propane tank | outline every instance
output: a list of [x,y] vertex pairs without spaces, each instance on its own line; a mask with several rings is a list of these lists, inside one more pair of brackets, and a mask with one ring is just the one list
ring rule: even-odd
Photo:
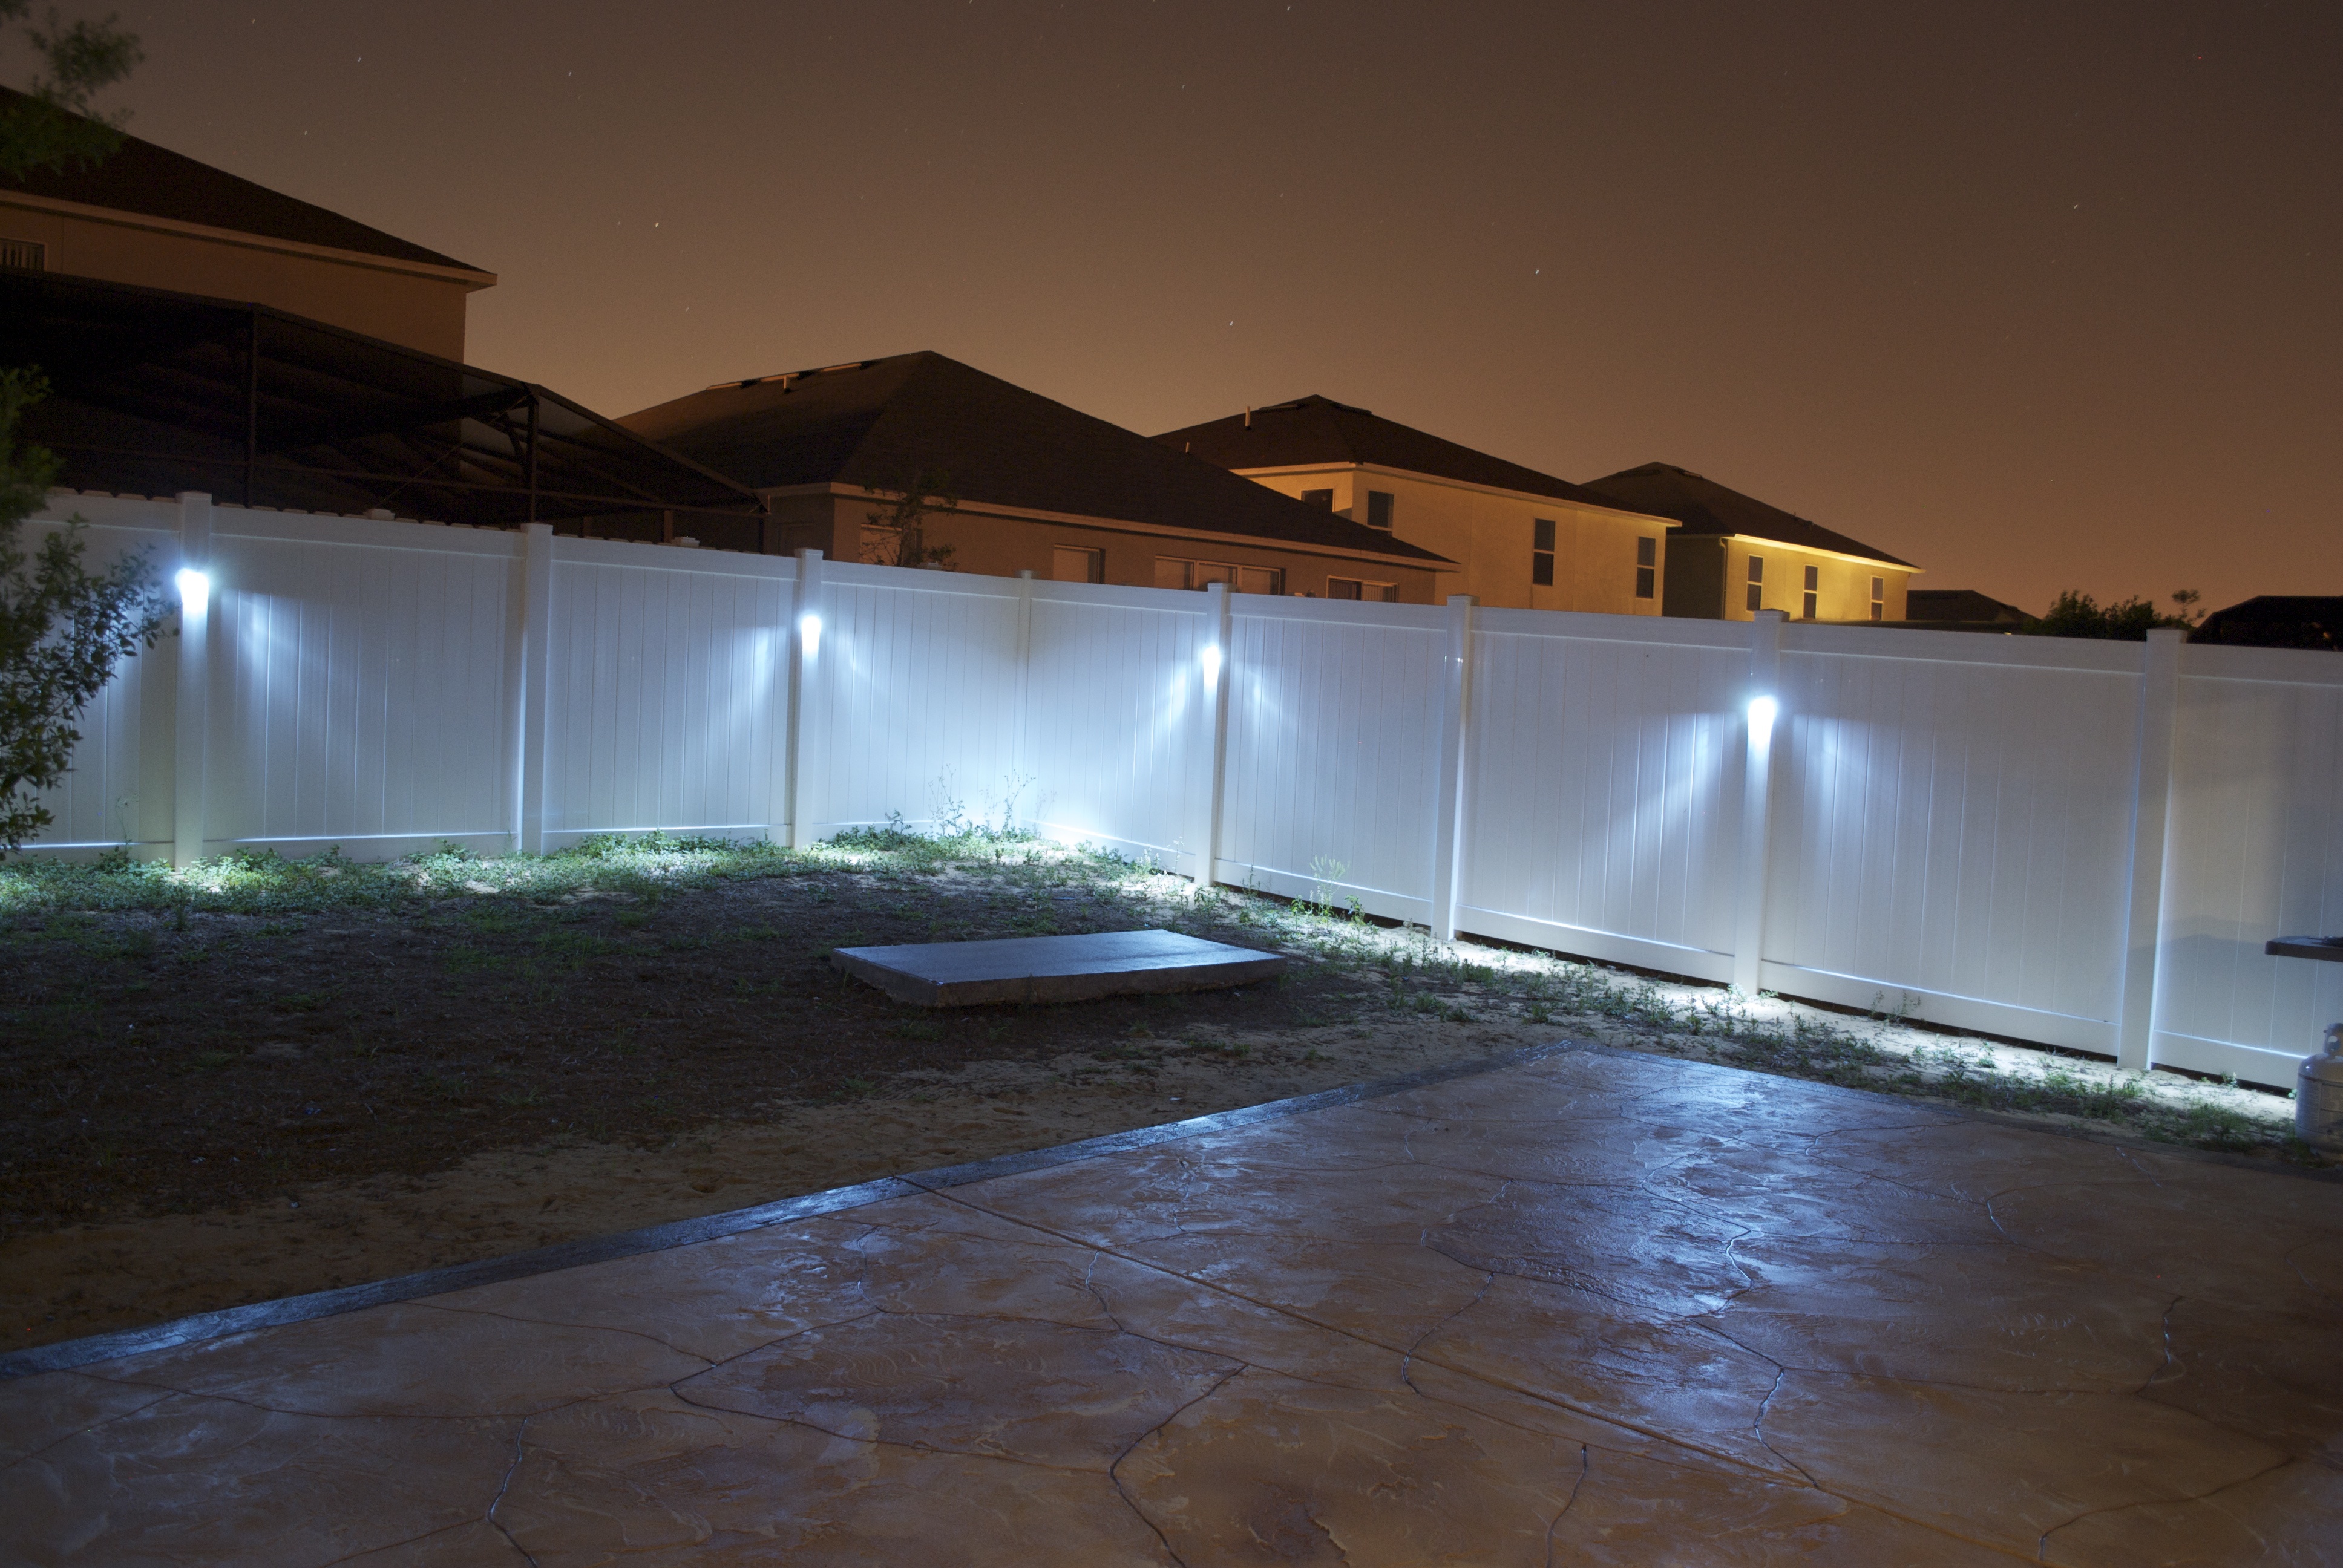
[[2296,1090],[2296,1136],[2311,1146],[2331,1151],[2343,1151],[2343,1022],[2328,1028],[2322,1050],[2301,1060]]

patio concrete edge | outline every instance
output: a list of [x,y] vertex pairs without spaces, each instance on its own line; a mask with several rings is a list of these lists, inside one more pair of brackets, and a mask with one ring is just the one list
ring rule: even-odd
[[1130,1151],[1330,1108],[1521,1064],[1566,1050],[1609,1049],[1566,1040],[1407,1074],[976,1161],[895,1176],[753,1206],[353,1285],[187,1316],[152,1325],[61,1341],[0,1355],[0,1383],[256,1330],[309,1321],[594,1263],[654,1252],[884,1201]]
[[1566,1039],[1465,1061],[982,1161],[897,1175],[758,1205],[355,1285],[192,1315],[146,1327],[81,1337],[0,1355],[0,1382],[256,1330],[317,1319],[593,1263],[646,1254],[876,1203],[1167,1143],[1379,1098],[1572,1052],[1666,1062],[1682,1068],[1747,1074],[1877,1101],[1899,1102],[1947,1121],[1980,1121],[2056,1137],[2315,1181],[2343,1184],[2343,1169],[2316,1170],[1940,1102],[1912,1095],[1839,1085],[1586,1040]]

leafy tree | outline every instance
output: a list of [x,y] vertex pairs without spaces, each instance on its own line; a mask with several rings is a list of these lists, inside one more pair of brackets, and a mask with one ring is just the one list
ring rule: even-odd
[[[955,546],[928,546],[924,531],[927,518],[957,510],[958,501],[950,475],[943,469],[920,466],[900,485],[900,498],[889,508],[866,513],[868,527],[864,529],[861,557],[864,563],[907,567],[937,566],[951,570]],[[877,494],[880,487],[867,487]]]
[[2192,628],[2203,612],[2188,613],[2201,597],[2196,590],[2178,590],[2172,597],[2178,608],[2177,613],[2161,613],[2152,601],[2137,597],[2100,606],[2091,595],[2071,589],[2061,593],[2040,620],[2022,629],[2028,635],[2122,640],[2144,640],[2148,631],[2159,628]]
[[112,677],[119,661],[156,642],[164,611],[152,565],[143,551],[94,574],[83,566],[85,520],[77,515],[29,552],[18,543],[25,521],[44,505],[57,467],[51,452],[16,442],[18,417],[46,390],[36,372],[0,368],[0,853],[15,850],[53,819],[34,797],[62,780],[80,736],[74,720]]
[[[43,22],[25,27],[27,39],[44,65],[25,96],[0,110],[0,176],[18,179],[37,170],[99,161],[121,147],[127,110],[100,116],[90,106],[93,95],[127,77],[144,57],[136,36],[121,29],[111,14],[105,20],[64,22],[53,7]],[[0,0],[0,26],[21,23],[30,9],[31,0]]]

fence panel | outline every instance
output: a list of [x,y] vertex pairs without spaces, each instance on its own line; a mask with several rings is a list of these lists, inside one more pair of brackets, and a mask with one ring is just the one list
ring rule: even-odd
[[1926,1019],[2111,1052],[2121,984],[2140,693],[2141,645],[1979,638],[1964,633],[1896,633],[1894,641],[1861,628],[1790,628],[1785,638],[1764,950],[1768,988],[1861,1006],[1916,996]]
[[1441,714],[1439,676],[1447,637],[1443,609],[1237,596],[1232,600],[1221,877],[1288,896],[1313,896],[1322,886],[1339,904],[1354,898],[1371,913],[1417,921],[1428,920]]
[[788,732],[787,640],[795,577],[794,561],[698,553],[653,546],[564,538],[555,540],[548,690],[548,847],[561,848],[594,832],[660,829],[760,838],[779,822]]
[[514,535],[217,508],[214,533],[207,845],[268,844],[296,855],[338,845],[360,854],[369,846],[422,847],[442,838],[499,849],[511,822],[508,750],[513,727],[503,677],[511,629]]
[[999,817],[1002,801],[1016,791],[1014,714],[1018,686],[1019,588],[1013,579],[851,565],[824,565],[820,695],[809,712],[808,755],[812,760],[811,795],[804,800],[815,837],[828,837],[842,827],[884,823],[893,812],[917,825],[934,826],[954,815]]
[[2174,809],[2167,834],[2155,1060],[2260,1081],[2291,1082],[2295,1060],[2317,1049],[2325,1027],[2343,1019],[2343,965],[2268,957],[2262,944],[2275,936],[2343,932],[2343,658],[2318,653],[2192,647],[2184,649],[2176,741]]
[[1170,862],[1192,852],[1203,733],[1201,652],[1211,631],[1205,621],[1208,596],[1149,589],[1034,582],[1021,769],[1032,776],[1031,820],[1037,830],[1060,839],[1096,843]]
[[1467,930],[1594,957],[1721,980],[1728,975],[1744,752],[1742,718],[1750,658],[1747,626],[1531,611],[1482,611],[1475,640],[1460,920]]

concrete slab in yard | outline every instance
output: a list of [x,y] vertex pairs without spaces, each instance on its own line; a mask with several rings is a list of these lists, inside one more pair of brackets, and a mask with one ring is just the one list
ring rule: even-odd
[[1011,1002],[1077,1000],[1111,995],[1185,991],[1238,986],[1284,973],[1288,961],[1278,954],[1235,947],[1152,929],[1121,932],[840,949],[833,952],[832,962],[903,1002],[935,1007]]

